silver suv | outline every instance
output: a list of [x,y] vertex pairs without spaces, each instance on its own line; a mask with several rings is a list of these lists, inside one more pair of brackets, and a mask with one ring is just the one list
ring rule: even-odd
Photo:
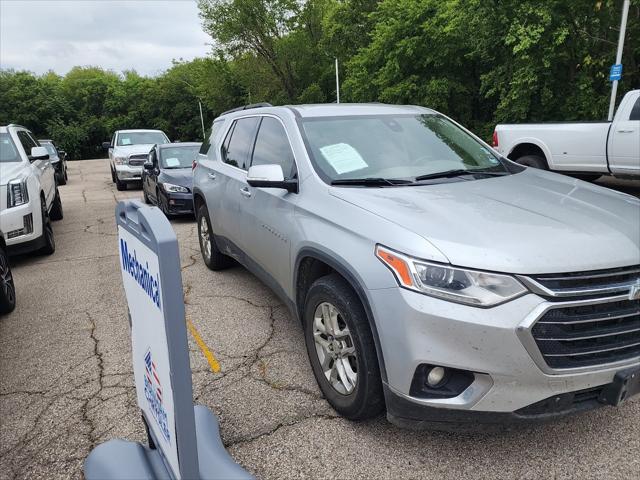
[[244,108],[225,113],[214,121],[211,135],[194,166],[194,199],[201,250],[206,265],[213,270],[227,268],[235,259],[269,285],[302,323],[312,368],[322,392],[337,411],[349,419],[366,419],[386,409],[388,419],[399,425],[416,427],[468,420],[493,423],[548,419],[604,404],[618,405],[640,390],[640,201],[633,197],[561,175],[520,166],[503,158],[476,136],[442,114],[419,106],[339,105]]

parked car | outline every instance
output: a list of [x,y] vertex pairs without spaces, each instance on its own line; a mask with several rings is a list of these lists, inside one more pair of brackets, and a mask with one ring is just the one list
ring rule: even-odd
[[313,372],[324,395],[336,411],[351,420],[371,417],[386,409],[388,418],[397,425],[414,427],[460,421],[507,422],[552,418],[603,404],[616,405],[640,390],[640,201],[634,197],[554,173],[524,167],[501,157],[473,134],[445,116],[426,107],[336,104],[246,109],[225,113],[213,122],[212,134],[195,166],[193,190],[201,252],[207,267],[217,271],[238,261],[269,285],[302,323]]
[[192,166],[202,143],[186,143],[161,144],[154,146],[149,154],[147,162],[143,166],[142,179],[144,202],[156,205],[168,216],[183,214],[193,214],[192,177]]
[[141,182],[142,178],[142,167],[146,160],[150,151],[155,144],[160,144],[171,143],[165,133],[159,130],[139,130],[119,130],[114,133],[111,142],[103,142],[103,148],[108,150],[112,180],[115,183],[118,190],[126,190],[128,184]]
[[520,164],[537,168],[578,175],[585,179],[595,179],[604,174],[640,179],[640,90],[634,90],[627,93],[622,100],[616,112],[613,122],[577,122],[527,124],[502,124],[496,126],[493,137],[493,146],[503,155]]
[[51,221],[63,219],[62,205],[55,179],[54,167],[50,164],[48,151],[38,143],[30,131],[19,125],[0,126],[0,228],[3,233],[8,252],[12,254],[17,254],[36,251],[42,254],[52,254],[56,249]]
[[58,185],[66,185],[68,178],[66,156],[66,152],[59,151],[52,140],[42,139],[39,140],[40,145],[45,147],[49,154],[49,159],[54,167],[56,181]]
[[0,230],[0,314],[5,314],[9,313],[15,309],[16,302],[15,287],[5,243],[4,236]]

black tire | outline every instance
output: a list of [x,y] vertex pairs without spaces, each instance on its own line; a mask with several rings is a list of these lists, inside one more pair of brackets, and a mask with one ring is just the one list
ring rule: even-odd
[[58,189],[56,188],[55,196],[53,202],[50,212],[50,219],[54,221],[63,220],[63,210],[60,195]]
[[544,157],[537,155],[525,155],[515,160],[515,162],[521,165],[536,168],[543,170],[548,170],[548,165],[546,160]]
[[112,183],[116,183],[116,177],[115,173],[113,169],[113,167],[110,167]]
[[127,185],[125,182],[121,182],[116,175],[115,179],[116,187],[118,191],[126,191],[127,189]]
[[[233,259],[223,254],[218,248],[215,243],[212,232],[210,219],[207,207],[203,204],[199,208],[197,212],[197,221],[198,235],[202,257],[206,266],[210,269],[216,271],[226,269],[233,265]],[[202,235],[205,225],[207,234]]]
[[5,314],[9,313],[15,309],[16,302],[15,287],[12,275],[8,256],[4,248],[0,247],[0,314]]
[[55,251],[55,241],[51,222],[44,198],[41,197],[42,222],[43,236],[45,244],[38,252],[39,254],[44,255],[52,255]]
[[[340,275],[332,274],[314,281],[307,294],[303,316],[305,340],[313,372],[320,388],[331,406],[341,415],[352,420],[363,420],[378,416],[384,409],[384,399],[380,371],[373,337],[365,311],[357,295],[348,283]],[[316,347],[314,332],[314,314],[321,304],[332,304],[338,312],[337,321],[344,330],[345,325],[349,332],[349,337],[345,344],[355,347],[355,358],[349,358],[350,365],[357,375],[353,390],[348,393],[341,392],[331,384],[325,375]],[[330,342],[340,338],[328,335]],[[336,360],[329,360],[328,365],[334,365]]]
[[65,165],[64,172],[64,179],[65,185],[68,181],[68,170],[66,166]]
[[66,185],[67,181],[66,175],[65,175],[64,171],[61,172],[56,174],[57,184],[60,185]]

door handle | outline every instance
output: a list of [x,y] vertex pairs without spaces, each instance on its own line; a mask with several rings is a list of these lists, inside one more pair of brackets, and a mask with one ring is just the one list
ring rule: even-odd
[[620,129],[619,131],[618,129],[618,133],[632,133],[635,131],[632,129],[628,130],[624,129]]
[[241,195],[242,195],[247,198],[250,198],[252,194],[248,187],[245,187],[240,190]]
[[216,177],[215,173],[208,173],[208,178],[215,181]]

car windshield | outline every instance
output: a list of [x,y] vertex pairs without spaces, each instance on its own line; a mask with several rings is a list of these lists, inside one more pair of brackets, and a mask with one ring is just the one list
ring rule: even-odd
[[9,134],[7,133],[0,133],[0,163],[11,162],[20,162],[21,159],[17,150]]
[[508,173],[500,158],[489,149],[451,121],[437,114],[403,115],[352,116],[342,117],[316,117],[303,120],[303,127],[310,155],[317,172],[327,183],[367,179],[371,185],[373,180],[382,181],[397,180],[412,181],[428,179],[419,177],[464,175],[466,171],[475,172],[491,172],[495,174],[504,174]]
[[160,149],[161,167],[167,169],[190,168],[192,167],[192,163],[198,153],[200,146],[196,145],[194,146],[177,146]]
[[144,144],[164,144],[169,142],[166,136],[161,132],[122,132],[118,134],[117,146],[124,146]]
[[58,153],[55,148],[51,143],[46,143],[40,142],[41,146],[43,146],[48,152],[50,156],[56,156],[59,154]]

